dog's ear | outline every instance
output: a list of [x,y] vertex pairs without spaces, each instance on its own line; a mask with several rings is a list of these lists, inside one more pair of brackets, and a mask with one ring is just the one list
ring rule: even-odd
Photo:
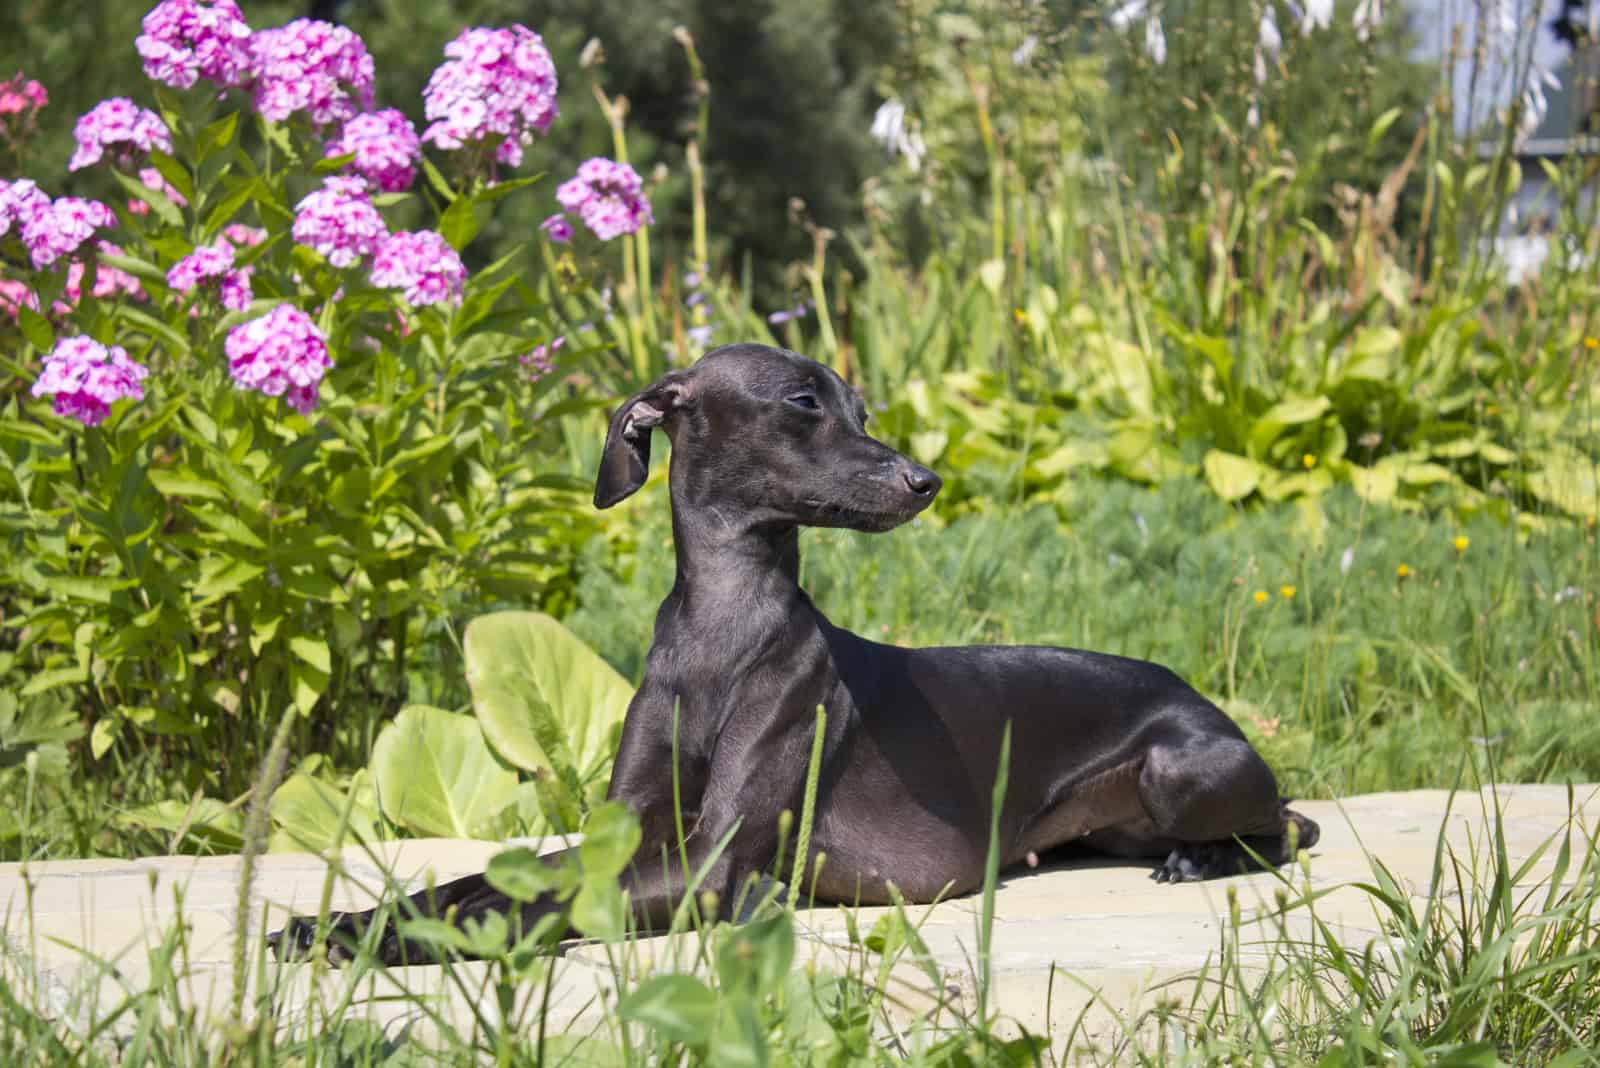
[[632,396],[613,413],[608,429],[594,492],[594,505],[601,509],[609,508],[632,494],[642,486],[648,472],[652,428],[660,425],[688,399],[690,392],[687,372],[670,372],[646,389]]

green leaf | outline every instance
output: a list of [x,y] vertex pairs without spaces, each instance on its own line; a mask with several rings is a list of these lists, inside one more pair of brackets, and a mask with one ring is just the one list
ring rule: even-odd
[[1332,406],[1328,396],[1319,395],[1311,398],[1292,398],[1279,402],[1257,419],[1250,432],[1248,452],[1252,458],[1261,458],[1269,447],[1288,427],[1304,424],[1320,418]]
[[704,1045],[709,1039],[716,1012],[716,996],[703,983],[691,976],[678,974],[652,976],[618,1001],[617,1013],[622,1020],[642,1024],[667,1040],[695,1046]]
[[87,667],[80,665],[44,670],[30,673],[28,681],[20,691],[21,696],[33,696],[62,686],[86,682],[88,678]]
[[325,674],[331,672],[331,661],[329,648],[326,641],[300,636],[290,638],[289,644],[291,651],[300,659]]
[[1526,476],[1527,490],[1541,501],[1561,509],[1574,516],[1593,519],[1600,518],[1600,483],[1596,462],[1574,448],[1563,448],[1536,453],[1529,458],[1538,467]]
[[459,253],[475,238],[490,215],[490,208],[469,196],[464,195],[456,198],[441,216],[437,232]]
[[1361,498],[1371,503],[1386,504],[1393,500],[1398,490],[1399,480],[1393,469],[1388,465],[1381,463],[1371,467],[1350,466],[1349,477],[1352,487]]
[[16,308],[16,320],[26,340],[42,353],[48,352],[54,347],[55,341],[54,331],[49,322],[44,316],[25,305],[18,304]]
[[611,801],[597,806],[583,826],[584,839],[579,848],[585,879],[614,880],[624,869],[635,854],[642,836],[638,820],[628,808],[619,802]]
[[726,991],[762,995],[776,990],[788,973],[794,957],[795,937],[789,912],[780,911],[771,916],[734,927],[725,928],[716,952],[716,967],[722,987]]
[[573,899],[571,917],[573,926],[586,936],[608,941],[619,941],[626,933],[625,902],[615,879],[595,880],[586,879]]
[[[132,175],[113,169],[112,175],[126,193],[149,206],[163,223],[175,229],[181,227],[183,223],[182,216],[178,208],[164,191],[151,188]],[[160,281],[164,286],[165,282],[164,276]]]
[[558,882],[556,869],[531,849],[524,847],[515,847],[504,851],[490,858],[485,874],[490,885],[514,900],[521,902],[531,902],[544,893],[555,888]]
[[152,467],[145,472],[152,485],[165,497],[184,497],[219,500],[227,500],[227,495],[223,488],[215,483],[182,471]]
[[515,773],[497,762],[475,720],[471,717],[416,704],[405,708],[378,734],[370,765],[383,814],[419,834],[455,837],[495,837],[499,832],[496,817],[513,800],[517,781]]
[[221,512],[209,507],[195,507],[190,509],[191,514],[203,524],[234,542],[249,548],[266,550],[266,543],[235,515]]
[[1206,452],[1202,464],[1206,480],[1213,490],[1221,499],[1231,502],[1241,500],[1250,495],[1259,486],[1262,466],[1252,459],[1215,449]]
[[467,626],[464,639],[464,658],[475,711],[494,750],[516,767],[529,771],[554,770],[584,774],[610,758],[613,733],[619,727],[633,693],[627,681],[555,619],[538,612],[502,612],[479,617]]
[[176,848],[187,835],[199,838],[219,848],[236,851],[243,845],[243,818],[241,813],[212,798],[198,797],[192,802],[168,800],[134,809],[118,816],[117,822],[127,825],[166,832],[177,837],[169,848]]
[[338,837],[338,828],[348,806],[349,816],[343,839],[345,845],[376,841],[381,837],[379,811],[372,777],[363,768],[352,779],[349,792],[302,772],[296,772],[284,781],[273,794],[270,804],[270,816],[277,830],[272,839],[271,848],[278,851],[286,850],[320,852],[331,847]]
[[265,567],[243,559],[209,556],[201,561],[199,580],[191,590],[193,595],[204,600],[219,598],[238,591],[246,586],[265,571]]
[[99,760],[111,747],[115,742],[118,735],[123,721],[114,717],[105,717],[96,722],[90,736],[90,748],[92,756],[95,760]]

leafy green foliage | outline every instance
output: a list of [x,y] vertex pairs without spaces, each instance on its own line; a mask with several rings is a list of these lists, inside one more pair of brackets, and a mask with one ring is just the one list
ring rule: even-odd
[[523,771],[535,774],[540,782],[539,798],[555,827],[575,827],[588,807],[600,798],[633,687],[556,620],[540,613],[507,612],[476,618],[464,634],[464,661],[477,717],[487,739],[501,757]]

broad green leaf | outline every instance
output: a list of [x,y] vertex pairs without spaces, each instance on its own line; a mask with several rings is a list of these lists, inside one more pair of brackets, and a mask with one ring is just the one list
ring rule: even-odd
[[1600,518],[1600,479],[1597,475],[1596,462],[1574,449],[1560,449],[1537,454],[1531,459],[1539,466],[1527,475],[1526,484],[1529,492],[1542,501],[1555,506],[1575,516],[1593,519]]
[[625,1021],[642,1024],[667,1040],[692,1045],[701,1045],[708,1041],[715,1016],[717,1000],[712,991],[696,978],[682,973],[652,976],[619,1000],[617,1010],[619,1018]]
[[456,837],[493,837],[499,832],[496,818],[512,798],[517,782],[515,773],[498,762],[473,717],[415,704],[405,708],[378,734],[370,765],[382,812],[391,820],[420,834]]
[[222,597],[242,589],[265,571],[265,567],[243,559],[208,556],[201,563],[200,578],[191,591],[194,596],[206,600]]
[[338,837],[338,828],[348,806],[350,813],[342,840],[345,845],[376,841],[381,837],[377,799],[371,776],[364,768],[354,775],[348,792],[303,772],[296,772],[284,781],[272,795],[270,813],[275,829],[269,847],[276,851],[299,851],[320,852],[331,847]]
[[51,351],[55,343],[54,331],[47,318],[25,305],[18,304],[15,310],[17,323],[27,341],[42,353]]
[[191,836],[205,840],[217,847],[237,851],[243,844],[244,819],[240,812],[213,798],[201,797],[192,802],[168,800],[130,810],[116,817],[119,823],[175,835],[174,848],[181,844],[184,838]]
[[490,208],[466,194],[456,198],[441,216],[438,231],[448,244],[458,252],[464,250],[476,236],[490,216]]
[[151,468],[146,473],[153,486],[165,497],[188,497],[204,499],[226,499],[227,495],[223,488],[215,483],[184,472],[161,468]]
[[1207,482],[1218,496],[1226,501],[1237,501],[1249,496],[1258,487],[1261,476],[1261,465],[1248,458],[1212,448],[1205,456],[1202,464]]
[[331,661],[329,648],[326,641],[300,636],[290,638],[289,644],[291,651],[307,664],[326,674],[331,672]]
[[620,940],[626,933],[625,902],[615,877],[607,879],[586,879],[573,900],[571,912],[572,923],[583,935],[608,941]]
[[1261,458],[1268,448],[1287,427],[1308,423],[1319,418],[1331,408],[1331,402],[1327,396],[1320,395],[1309,398],[1292,398],[1279,402],[1257,419],[1250,432],[1249,443],[1249,454],[1255,458]]
[[1349,477],[1352,487],[1361,498],[1372,503],[1384,504],[1392,501],[1398,490],[1399,481],[1397,476],[1389,466],[1380,464],[1372,467],[1350,466]]
[[622,872],[634,855],[640,842],[641,834],[638,820],[626,806],[618,802],[611,801],[598,805],[583,825],[584,839],[579,848],[585,879],[613,880]]
[[633,690],[620,675],[555,619],[535,612],[503,612],[479,617],[467,626],[464,639],[464,657],[475,710],[485,734],[498,753],[514,765],[527,771],[560,770],[553,762],[558,758],[579,774],[585,774],[611,756],[612,735],[623,719]]

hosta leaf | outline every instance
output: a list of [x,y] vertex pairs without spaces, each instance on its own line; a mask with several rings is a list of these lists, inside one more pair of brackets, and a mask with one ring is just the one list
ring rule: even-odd
[[382,812],[391,820],[421,834],[457,837],[495,837],[499,832],[498,817],[512,799],[518,782],[514,772],[497,761],[474,718],[414,704],[405,708],[380,733],[374,746],[371,768]]

